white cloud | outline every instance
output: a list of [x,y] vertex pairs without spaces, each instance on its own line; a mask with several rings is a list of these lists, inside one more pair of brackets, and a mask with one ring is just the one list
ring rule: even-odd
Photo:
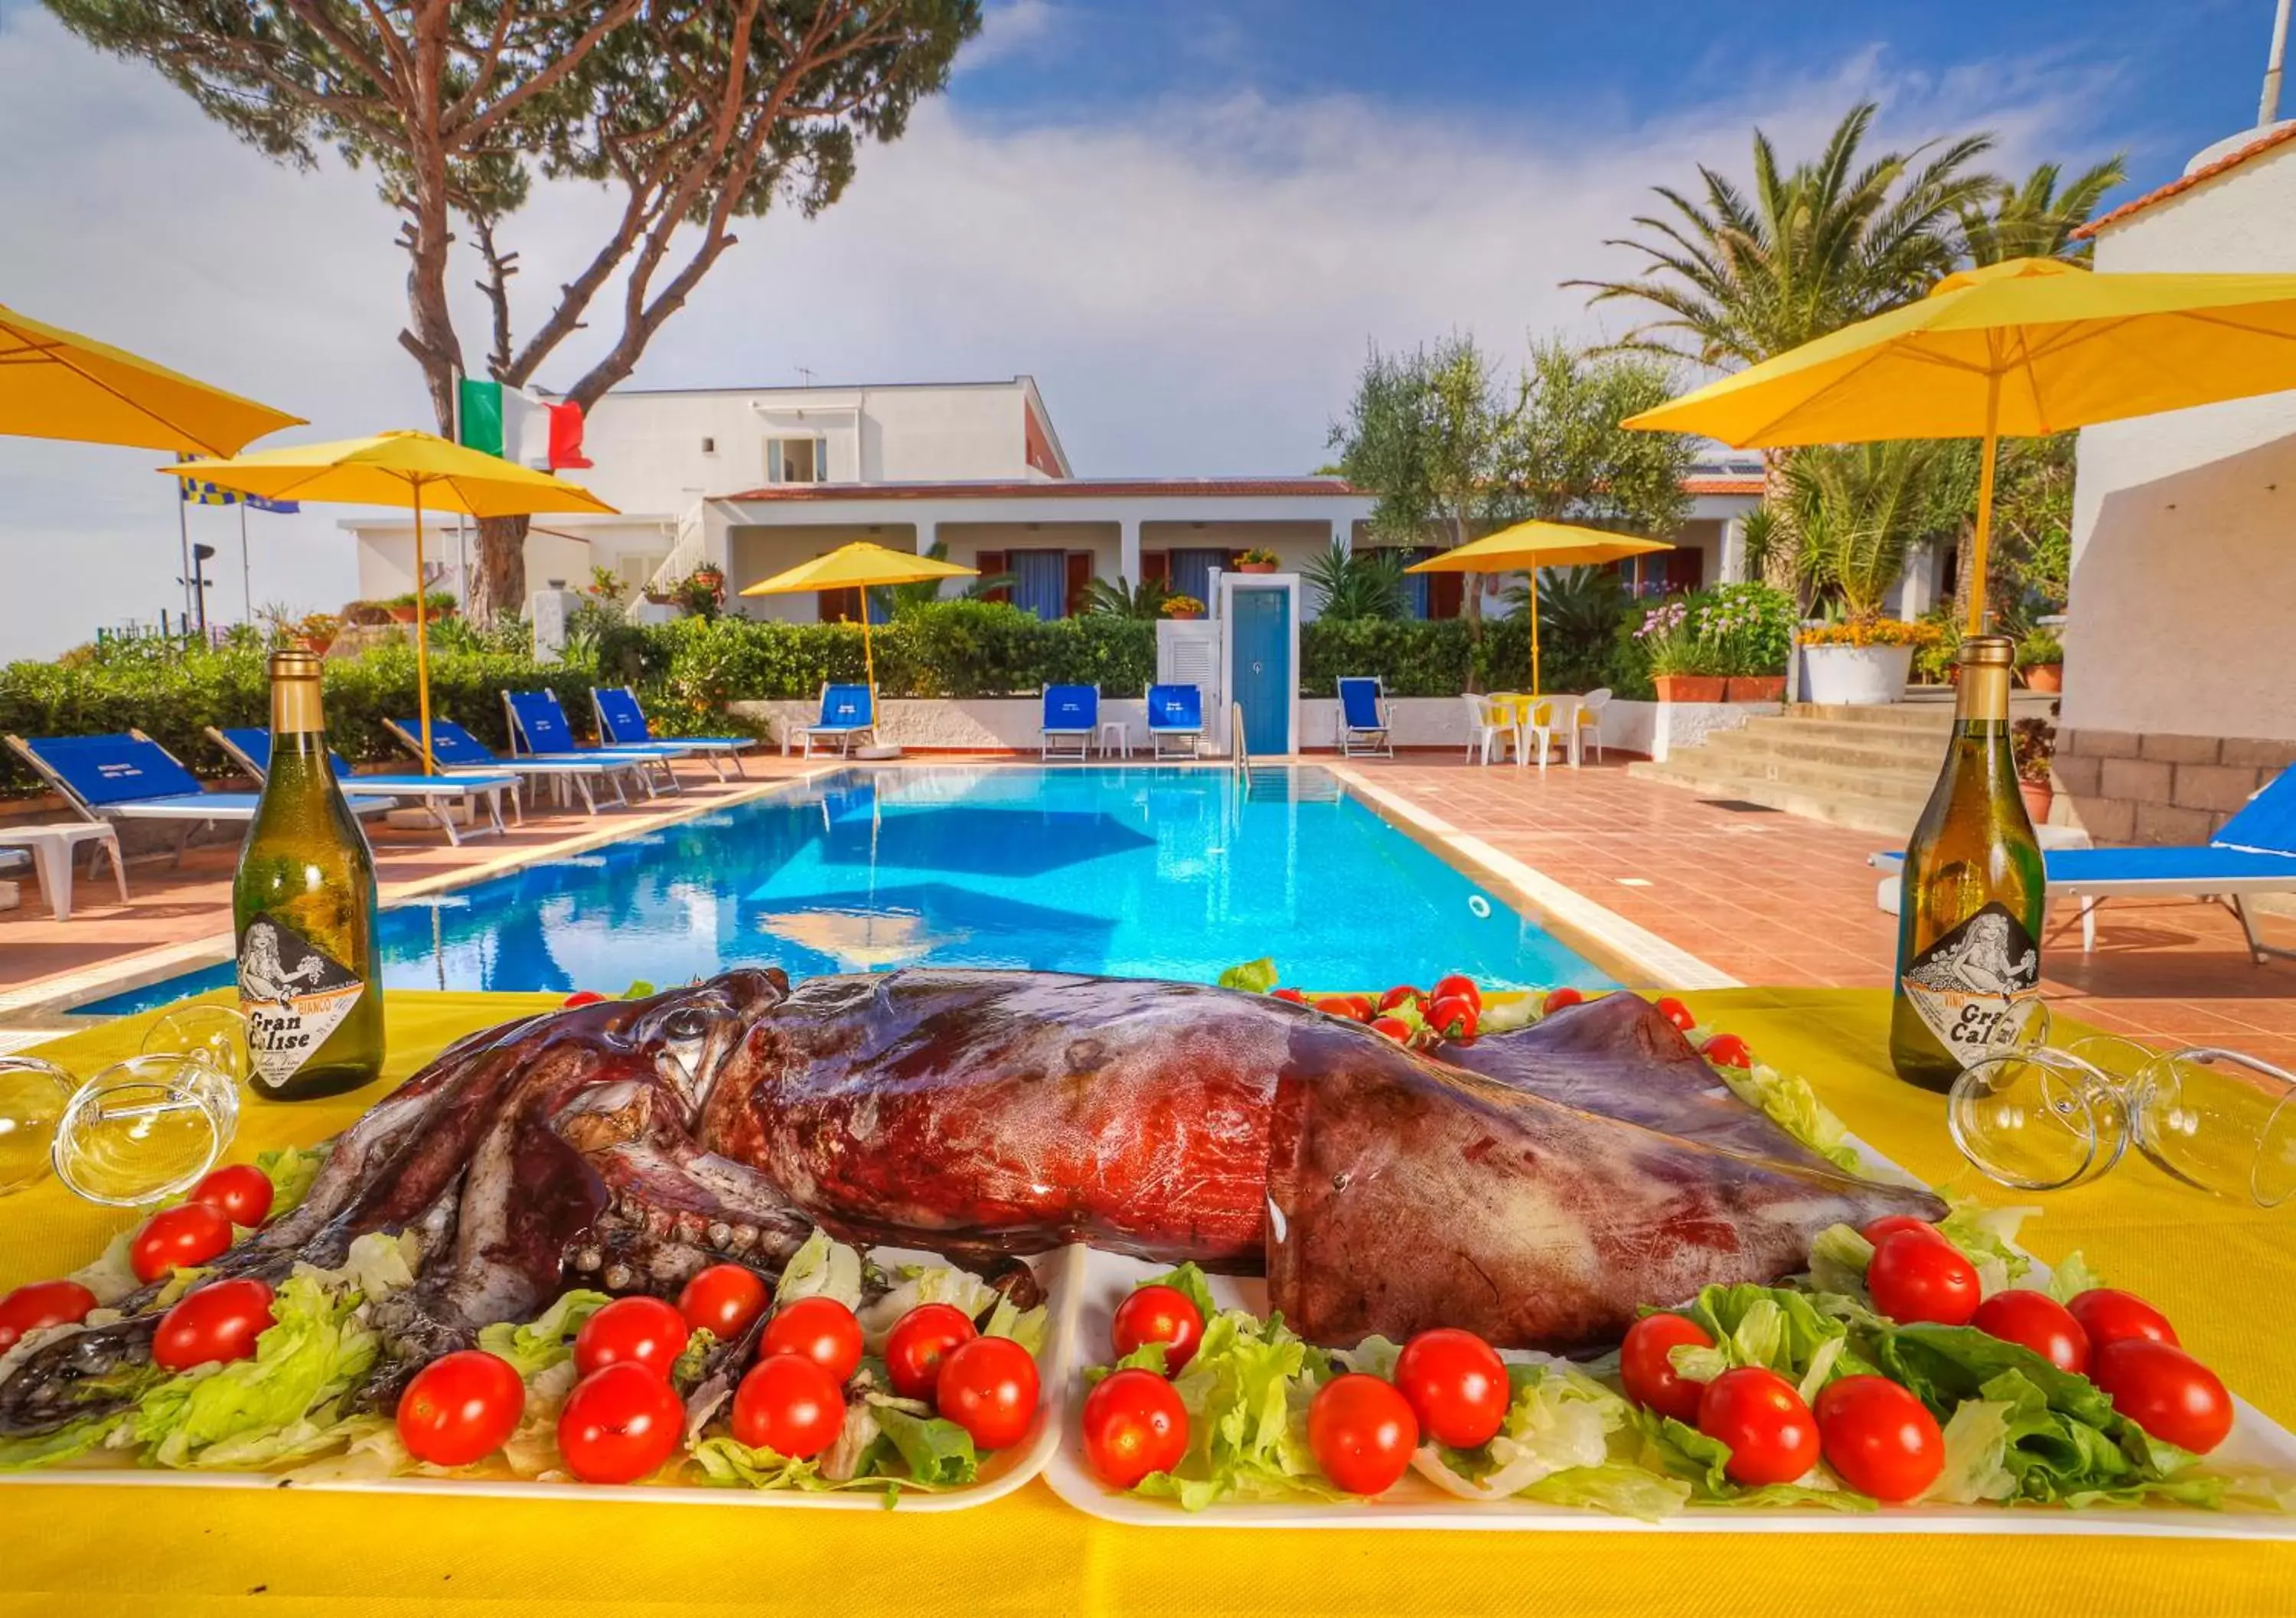
[[[1877,52],[1817,76],[1741,70],[1727,95],[1638,121],[1590,96],[1456,118],[1394,111],[1353,97],[1279,102],[1242,93],[1170,101],[1119,119],[1030,126],[966,115],[961,100],[927,104],[898,145],[866,150],[849,195],[817,221],[757,220],[651,351],[636,380],[653,386],[789,382],[803,365],[826,382],[1037,375],[1078,470],[1092,473],[1268,472],[1314,466],[1367,341],[1395,347],[1464,328],[1511,352],[1528,331],[1620,329],[1617,305],[1595,316],[1563,279],[1633,267],[1603,239],[1621,233],[1655,181],[1690,182],[1701,160],[1738,170],[1757,119],[1789,155],[1810,151],[1853,98],[1881,96],[1893,142],[1983,125],[2001,130],[2012,169],[2084,127],[2099,88],[2089,75],[2051,64],[1991,63],[1933,77],[1898,74]],[[298,436],[342,436],[430,418],[414,365],[398,348],[405,266],[367,176],[285,172],[237,144],[144,70],[94,55],[40,12],[0,27],[0,144],[12,158],[0,176],[9,302],[315,418]],[[103,624],[174,604],[175,511],[145,453],[0,441],[0,537],[16,587],[0,597],[0,657],[51,653]],[[355,587],[349,540],[319,511],[297,519],[256,517],[257,596],[332,607]],[[606,201],[594,191],[546,189],[515,224],[524,297],[536,303],[579,260]],[[1021,51],[1072,21],[1038,0],[992,9],[988,47]],[[230,563],[221,603],[237,608],[235,518],[194,513]],[[485,348],[477,308],[464,311],[466,351]],[[540,381],[563,386],[583,357],[570,352]]]
[[1068,19],[1062,7],[1048,0],[1006,0],[984,10],[981,31],[963,50],[956,65],[959,73],[975,71],[992,63],[1037,52],[1056,37]]

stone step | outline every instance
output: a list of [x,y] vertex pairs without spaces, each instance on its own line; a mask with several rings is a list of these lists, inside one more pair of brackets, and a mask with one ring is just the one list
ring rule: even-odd
[[1922,801],[1792,781],[1748,779],[1735,772],[1701,768],[1698,750],[1685,750],[1663,763],[1639,761],[1628,766],[1630,776],[1694,791],[1702,797],[1745,801],[1875,835],[1882,846],[1902,843],[1920,815]]
[[1917,812],[1934,787],[1935,771],[1916,773],[1760,756],[1733,756],[1702,747],[1673,753],[1667,763],[1681,763],[1715,784],[1780,784],[1802,788],[1821,795],[1850,795],[1907,803]]
[[1906,729],[1948,729],[1953,722],[1954,704],[1949,701],[1925,701],[1885,704],[1844,704],[1789,703],[1784,717],[1790,720],[1806,720],[1858,726],[1865,728]]
[[1782,731],[1743,731],[1719,733],[1708,736],[1697,750],[1709,757],[1739,761],[1793,761],[1869,769],[1882,775],[1903,775],[1925,782],[1933,780],[1945,753],[1941,739],[1923,737],[1916,746],[1902,747],[1842,740],[1832,735],[1801,735],[1789,729]]

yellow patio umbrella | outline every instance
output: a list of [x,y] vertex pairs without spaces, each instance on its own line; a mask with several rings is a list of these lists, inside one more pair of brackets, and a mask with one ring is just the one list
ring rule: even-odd
[[429,433],[402,429],[365,438],[261,451],[225,460],[181,463],[159,469],[180,478],[212,482],[221,489],[274,499],[412,507],[414,520],[418,692],[423,772],[433,773],[427,662],[427,610],[422,523],[424,510],[455,512],[482,519],[554,513],[617,514],[616,509],[575,484]]
[[230,456],[255,439],[303,420],[211,386],[120,349],[38,321],[0,305],[0,435],[98,443],[217,456]]
[[2100,274],[2057,259],[2020,259],[1948,275],[1922,300],[1833,333],[1626,420],[1628,428],[1701,433],[1737,448],[1777,447],[1921,438],[1980,437],[1983,442],[1969,632],[1980,633],[1998,437],[2046,435],[2075,427],[2296,388],[2296,275]]
[[1562,523],[1535,520],[1521,522],[1416,563],[1406,571],[1413,573],[1527,571],[1529,579],[1529,601],[1532,696],[1541,695],[1538,571],[1541,567],[1595,565],[1676,548],[1669,543]]
[[855,541],[741,590],[743,597],[775,594],[816,592],[847,587],[857,589],[864,633],[865,657],[873,723],[879,718],[866,592],[869,587],[978,575],[978,570],[910,553],[898,552],[867,541]]

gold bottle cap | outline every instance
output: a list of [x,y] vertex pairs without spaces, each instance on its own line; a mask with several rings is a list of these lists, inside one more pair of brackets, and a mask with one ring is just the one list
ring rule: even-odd
[[323,661],[318,654],[306,648],[296,647],[279,650],[271,653],[268,661],[269,676],[275,682],[282,680],[316,680],[322,678]]
[[2009,668],[2014,664],[2014,643],[2007,637],[1988,635],[1966,637],[1961,643],[1958,661],[1963,668]]

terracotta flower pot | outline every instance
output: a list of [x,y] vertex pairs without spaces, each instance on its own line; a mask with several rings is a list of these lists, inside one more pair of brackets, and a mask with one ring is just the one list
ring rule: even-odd
[[1726,677],[1696,675],[1665,675],[1653,678],[1660,702],[1722,702],[1729,682]]
[[1204,615],[1201,610],[1189,609],[1167,612],[1163,616],[1175,620],[1201,620]]
[[2028,689],[2036,693],[2058,694],[2062,690],[2062,665],[2059,663],[2030,665],[2022,671]]
[[1248,574],[1272,574],[1277,571],[1279,563],[1247,562],[1239,564],[1237,571]]
[[1783,700],[1785,687],[1785,676],[1782,673],[1775,675],[1748,676],[1732,676],[1727,678],[1726,701],[1731,702],[1774,702]]
[[2054,800],[2054,790],[2052,783],[2020,780],[2019,789],[2030,818],[2035,825],[2046,824]]

